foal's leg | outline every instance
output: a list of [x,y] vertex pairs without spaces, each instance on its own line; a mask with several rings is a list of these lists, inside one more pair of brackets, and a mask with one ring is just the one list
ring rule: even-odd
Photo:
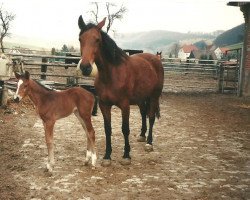
[[111,140],[112,129],[111,128],[111,106],[104,105],[100,100],[99,105],[99,106],[101,110],[103,117],[104,121],[104,125],[106,140],[106,152],[103,158],[102,166],[109,166],[111,163],[111,155],[112,151]]
[[45,137],[48,153],[48,157],[47,170],[50,172],[52,172],[52,169],[55,162],[54,157],[54,151],[53,136],[53,132],[55,121],[53,120],[49,120],[47,121],[43,121],[43,123],[45,131]]
[[74,113],[76,117],[77,117],[81,124],[83,128],[84,129],[87,136],[87,149],[85,163],[86,166],[91,158],[91,163],[94,168],[96,165],[97,155],[96,157],[95,142],[95,132],[92,125],[91,121],[91,117],[90,113],[89,116],[84,116],[87,114],[81,114],[77,111],[74,112]]
[[139,105],[141,115],[142,119],[142,122],[141,133],[138,139],[136,140],[139,142],[145,142],[146,140],[146,136],[145,136],[147,129],[146,118],[147,112],[147,108],[146,101],[145,101],[140,104]]
[[121,106],[122,114],[122,130],[124,137],[125,144],[124,148],[124,152],[122,164],[124,165],[128,165],[131,164],[130,150],[129,137],[130,131],[129,127],[129,123],[130,107],[128,101]]

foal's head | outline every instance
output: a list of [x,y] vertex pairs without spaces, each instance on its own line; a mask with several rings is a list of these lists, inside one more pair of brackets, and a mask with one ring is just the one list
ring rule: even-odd
[[25,71],[25,73],[19,74],[20,73],[15,73],[15,75],[18,80],[17,84],[17,88],[16,92],[14,96],[14,99],[17,103],[18,102],[27,95],[29,86],[30,75],[28,71]]

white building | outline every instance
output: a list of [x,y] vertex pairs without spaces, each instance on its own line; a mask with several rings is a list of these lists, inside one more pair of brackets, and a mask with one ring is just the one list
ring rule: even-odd
[[182,59],[180,60],[182,61],[186,61],[187,59],[188,57],[189,59],[190,53],[194,50],[198,50],[198,48],[196,46],[192,45],[185,45],[179,50],[178,54],[178,58]]
[[226,54],[226,51],[230,50],[227,48],[221,47],[217,47],[214,51],[215,54],[218,60],[222,59]]

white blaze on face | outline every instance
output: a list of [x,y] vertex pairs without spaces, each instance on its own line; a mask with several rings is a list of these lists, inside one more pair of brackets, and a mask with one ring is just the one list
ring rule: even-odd
[[17,84],[17,88],[16,92],[14,96],[14,99],[19,98],[20,101],[22,98],[18,93],[19,93],[20,86],[23,84],[23,80],[19,80]]

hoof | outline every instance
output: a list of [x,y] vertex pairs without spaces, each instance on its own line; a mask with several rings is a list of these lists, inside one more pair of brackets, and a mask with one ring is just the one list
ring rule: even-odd
[[139,137],[137,140],[137,142],[146,142],[146,137],[140,136]]
[[48,163],[47,162],[45,171],[48,172],[52,173],[53,169],[52,165]]
[[103,159],[101,164],[103,167],[107,167],[111,165],[111,160],[109,159]]
[[153,150],[153,145],[147,144],[145,146],[145,151],[150,152],[154,151]]
[[89,162],[87,161],[85,161],[84,164],[84,166],[88,166]]
[[120,163],[123,165],[130,165],[131,163],[131,159],[129,158],[123,158]]
[[53,172],[52,171],[48,171],[46,168],[44,171],[46,176],[51,177],[53,176]]

